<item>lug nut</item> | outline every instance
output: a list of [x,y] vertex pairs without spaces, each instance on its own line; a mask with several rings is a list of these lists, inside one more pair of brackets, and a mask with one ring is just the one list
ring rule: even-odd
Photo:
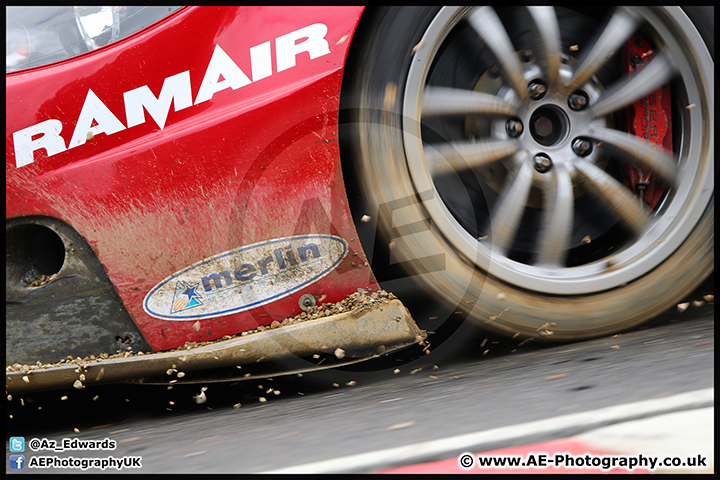
[[588,103],[588,97],[584,93],[580,92],[571,94],[568,100],[568,103],[571,109],[577,111],[582,110],[587,107]]
[[506,124],[506,131],[509,136],[515,138],[519,136],[523,131],[523,125],[521,121],[514,119],[510,119]]
[[534,166],[536,170],[540,173],[545,173],[549,171],[552,166],[552,162],[550,158],[545,154],[541,153],[534,156]]
[[531,83],[528,88],[528,91],[532,99],[537,100],[541,99],[545,94],[547,90],[546,86],[542,82],[535,81]]
[[573,151],[579,156],[584,157],[588,155],[592,152],[592,144],[589,140],[581,138],[577,138],[573,140],[572,147]]

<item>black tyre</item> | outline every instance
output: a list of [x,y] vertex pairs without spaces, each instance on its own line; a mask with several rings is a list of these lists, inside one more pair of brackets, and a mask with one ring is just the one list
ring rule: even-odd
[[[364,207],[355,213],[375,212],[380,243],[418,284],[442,301],[471,308],[469,319],[501,334],[556,340],[572,340],[615,333],[651,318],[686,296],[711,274],[713,267],[714,92],[713,15],[674,7],[591,8],[531,7],[417,8],[387,8],[368,12],[354,41],[341,103],[346,113],[344,161],[351,162]],[[650,111],[650,128],[661,129],[660,145],[644,139],[646,111]],[[645,52],[632,58],[631,41]],[[378,245],[365,245],[370,254],[379,256]]]

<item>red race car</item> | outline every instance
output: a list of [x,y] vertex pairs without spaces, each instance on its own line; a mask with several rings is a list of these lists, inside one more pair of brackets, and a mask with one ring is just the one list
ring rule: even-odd
[[615,333],[651,318],[694,290],[713,270],[714,86],[713,7],[444,7],[6,7],[6,390],[14,392],[144,378],[195,370],[225,372],[239,364],[267,365],[290,356],[312,369],[364,360],[426,339],[402,304],[380,288],[411,284],[482,327],[513,337],[567,341]]

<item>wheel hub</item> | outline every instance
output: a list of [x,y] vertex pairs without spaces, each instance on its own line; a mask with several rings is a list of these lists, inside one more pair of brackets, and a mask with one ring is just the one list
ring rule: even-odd
[[569,130],[569,120],[566,114],[559,108],[553,105],[549,105],[538,108],[530,118],[530,131],[533,139],[542,146],[551,146],[556,145],[564,141],[567,137]]

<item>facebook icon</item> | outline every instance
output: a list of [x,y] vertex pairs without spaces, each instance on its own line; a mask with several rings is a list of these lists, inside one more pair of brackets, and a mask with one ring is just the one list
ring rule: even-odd
[[23,470],[25,465],[25,459],[24,455],[10,455],[10,469],[13,470]]

